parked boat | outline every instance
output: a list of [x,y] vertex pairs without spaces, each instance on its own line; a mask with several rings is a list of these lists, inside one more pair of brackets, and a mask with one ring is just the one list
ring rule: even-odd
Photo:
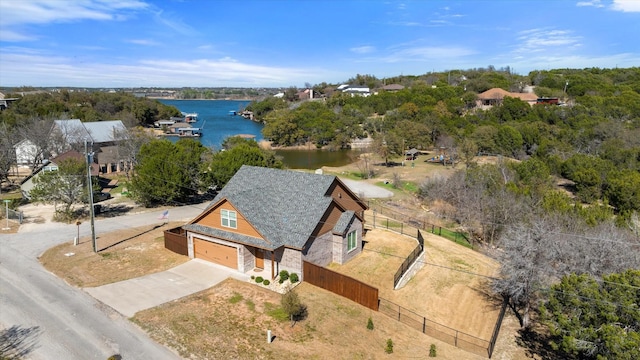
[[198,121],[198,113],[184,113],[184,112],[182,113],[185,119],[185,122],[190,123],[194,123]]
[[230,116],[234,116],[237,115],[237,111],[233,110],[230,110],[229,113]]

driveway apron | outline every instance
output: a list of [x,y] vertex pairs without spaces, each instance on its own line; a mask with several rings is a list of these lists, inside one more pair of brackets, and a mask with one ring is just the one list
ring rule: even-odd
[[168,270],[140,277],[92,288],[83,289],[92,296],[127,317],[132,317],[136,312],[154,307],[212,287],[229,277],[244,281],[248,280],[249,276],[225,267],[199,259],[194,259]]

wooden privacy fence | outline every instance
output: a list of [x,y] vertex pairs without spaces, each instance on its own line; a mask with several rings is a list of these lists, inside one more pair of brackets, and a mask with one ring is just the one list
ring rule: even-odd
[[304,260],[303,267],[304,281],[337,294],[376,311],[378,310],[378,289],[350,277],[316,265]]
[[188,248],[186,232],[181,226],[176,228],[170,229],[164,231],[164,242],[165,248],[176,253],[183,255],[188,255]]
[[412,252],[403,262],[398,270],[394,276],[394,289],[398,284],[398,283],[402,277],[407,271],[414,263],[418,257],[424,250],[424,239],[418,229],[417,236],[418,244],[416,248]]

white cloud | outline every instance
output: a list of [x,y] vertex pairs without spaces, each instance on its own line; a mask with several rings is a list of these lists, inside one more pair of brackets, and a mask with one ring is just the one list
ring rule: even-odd
[[128,40],[125,40],[126,42],[138,45],[149,46],[158,46],[161,44],[158,42],[153,40],[147,39],[132,39]]
[[375,47],[371,46],[361,46],[359,47],[354,47],[349,49],[351,52],[359,54],[365,54],[375,52]]
[[459,60],[465,57],[477,53],[473,50],[468,48],[456,46],[419,46],[402,44],[391,48],[386,53],[387,55],[380,57],[374,57],[356,60],[359,62],[370,62],[397,63],[435,61],[448,61],[452,59]]
[[[22,0],[18,1],[0,1],[0,31],[2,31],[1,41],[17,41],[34,40],[35,35],[29,35],[23,27],[29,25],[39,25],[52,23],[71,22],[85,20],[99,20],[99,21],[124,19],[126,11],[141,10],[149,7],[146,3],[136,0],[76,0],[72,1],[52,0]],[[22,28],[19,32],[16,28]]]
[[536,28],[519,32],[517,38],[520,42],[517,49],[514,50],[515,53],[525,53],[529,54],[547,51],[551,48],[563,47],[565,49],[571,49],[581,46],[580,41],[582,37],[572,35],[572,32],[568,30],[560,30],[549,28]]
[[37,39],[37,37],[25,34],[20,33],[12,30],[1,28],[0,29],[0,41],[14,42],[29,41],[33,41]]
[[611,8],[617,11],[630,12],[640,12],[640,1],[636,0],[614,0]]
[[592,0],[588,1],[579,1],[576,5],[576,6],[581,7],[588,7],[590,6],[600,8],[604,7],[604,6],[601,2],[601,0]]
[[[194,86],[241,86],[248,87],[271,86],[287,86],[298,83],[302,80],[319,83],[337,75],[324,69],[269,66],[245,63],[229,57],[219,59],[175,60],[145,60],[127,64],[99,63],[95,62],[79,63],[73,58],[21,52],[17,47],[7,53],[3,53],[0,69],[0,76],[3,80],[3,86],[19,86],[23,85],[42,86],[114,87],[145,86],[162,86],[171,87]],[[42,79],[47,79],[45,84]]]
[[90,1],[71,1],[49,0],[21,0],[19,1],[4,1],[0,2],[0,11],[3,15],[0,19],[0,25],[4,26],[26,24],[42,24],[54,22],[64,22],[82,20],[112,20],[120,10],[138,10],[146,8],[148,5],[141,1],[132,0],[130,1],[110,1],[106,0]]

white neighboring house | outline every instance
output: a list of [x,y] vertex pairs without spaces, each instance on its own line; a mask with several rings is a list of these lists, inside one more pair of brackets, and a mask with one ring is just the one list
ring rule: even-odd
[[14,145],[17,165],[23,167],[34,167],[34,161],[36,157],[40,151],[37,146],[31,140],[25,139]]
[[357,85],[341,85],[336,89],[343,92],[344,93],[351,94],[351,96],[360,96],[367,97],[371,95],[371,91],[370,91],[369,87]]

